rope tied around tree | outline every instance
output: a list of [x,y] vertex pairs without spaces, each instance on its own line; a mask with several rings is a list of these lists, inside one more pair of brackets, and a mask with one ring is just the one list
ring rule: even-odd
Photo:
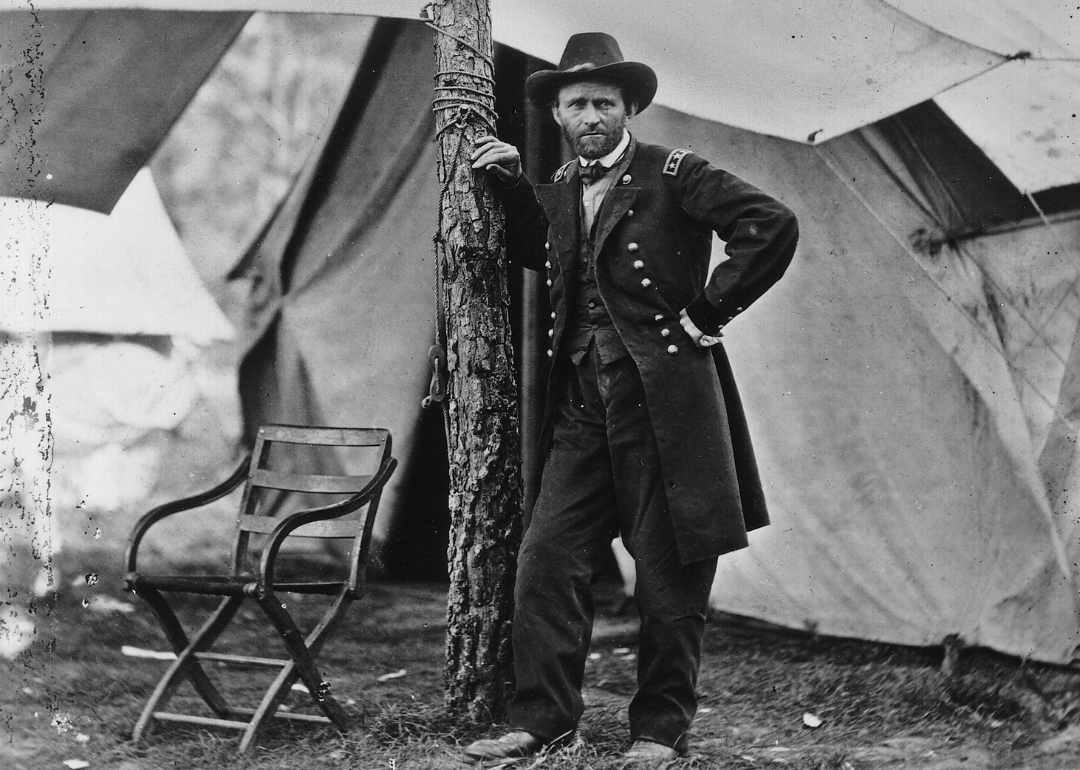
[[[475,94],[482,99],[471,99],[465,96],[437,96],[433,101],[433,108],[436,112],[456,110],[456,115],[447,119],[447,123],[436,131],[436,140],[451,126],[463,129],[468,125],[469,116],[473,115],[489,129],[490,133],[495,134],[498,116],[494,109],[492,89],[484,90],[454,83],[452,76],[462,76],[476,79],[493,87],[495,83],[493,77],[461,69],[446,69],[437,71],[434,78],[438,81],[443,77],[443,82],[435,86],[436,92],[448,92],[461,91]],[[431,21],[424,23],[435,32],[453,40],[465,49],[478,56],[489,72],[494,74],[494,65],[491,57],[466,40]],[[424,9],[422,16],[431,17],[430,5]]]
[[[463,132],[468,126],[471,117],[483,125],[491,135],[496,135],[498,115],[493,106],[495,79],[489,75],[462,69],[440,69],[435,74],[433,111],[447,113],[444,125],[436,129],[435,142],[439,141],[444,132],[453,127]],[[422,401],[422,407],[426,409],[437,403],[443,405],[444,427],[449,435],[449,404],[446,399],[447,347],[443,298],[444,285],[441,270],[436,269],[436,344],[430,348],[428,357],[432,375],[428,394]],[[493,60],[467,41],[430,21],[425,24],[437,33],[451,39],[479,57],[488,71],[494,73]],[[451,181],[449,176],[441,182],[441,194],[446,195]],[[487,90],[455,81],[462,78],[469,78]],[[438,248],[440,237],[437,232],[434,239]],[[469,93],[480,98],[469,98]],[[430,14],[426,8],[424,14]]]
[[[492,134],[496,134],[495,121],[498,115],[490,106],[480,101],[458,96],[446,96],[433,99],[433,107],[434,111],[449,110],[456,110],[457,114],[447,119],[447,123],[436,131],[436,141],[443,132],[450,128],[465,129],[468,125],[468,121],[470,114],[474,116],[489,129]],[[437,86],[435,90],[461,90],[454,86]],[[486,110],[490,116],[484,114],[481,110]],[[438,104],[441,102],[448,102],[448,104]]]
[[[449,127],[466,129],[470,115],[483,124],[493,136],[497,133],[496,123],[498,115],[494,108],[493,88],[495,83],[493,77],[460,69],[439,70],[435,75],[437,83],[434,87],[437,95],[433,100],[433,110],[437,112],[444,111],[456,111],[436,133],[436,142]],[[480,86],[487,85],[487,90],[454,81],[461,77],[473,78]],[[493,63],[489,57],[481,55],[481,59],[489,70],[493,72]],[[453,40],[461,42],[457,37],[449,33],[444,33]],[[469,50],[476,51],[474,47],[466,45]],[[469,93],[480,98],[469,98]],[[427,24],[434,29],[439,30],[435,25]]]

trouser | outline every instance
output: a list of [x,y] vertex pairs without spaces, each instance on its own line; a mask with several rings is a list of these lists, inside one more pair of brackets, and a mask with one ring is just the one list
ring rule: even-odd
[[604,366],[592,345],[579,365],[567,368],[564,395],[555,415],[553,445],[546,460],[539,495],[525,530],[518,563],[513,630],[516,689],[509,711],[511,725],[550,741],[575,729],[583,711],[581,691],[594,614],[591,586],[606,561],[611,540],[618,533],[635,560],[637,575],[635,597],[641,619],[638,660],[638,690],[629,707],[630,738],[652,740],[685,751],[687,730],[696,711],[695,689],[709,593],[716,566],[715,558],[683,566],[680,561],[665,497],[658,453],[637,368],[629,357]]

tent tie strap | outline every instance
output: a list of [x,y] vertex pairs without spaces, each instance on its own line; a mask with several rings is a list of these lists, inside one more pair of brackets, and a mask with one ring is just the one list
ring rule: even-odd
[[421,400],[421,408],[428,409],[434,404],[445,402],[446,396],[446,356],[444,348],[437,344],[429,347],[428,358],[432,373],[428,395]]

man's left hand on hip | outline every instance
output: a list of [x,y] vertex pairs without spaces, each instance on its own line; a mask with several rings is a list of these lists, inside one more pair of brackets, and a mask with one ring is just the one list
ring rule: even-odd
[[722,331],[717,335],[705,335],[693,322],[689,317],[684,309],[680,313],[680,323],[685,331],[690,336],[697,347],[710,347],[720,343],[723,335]]

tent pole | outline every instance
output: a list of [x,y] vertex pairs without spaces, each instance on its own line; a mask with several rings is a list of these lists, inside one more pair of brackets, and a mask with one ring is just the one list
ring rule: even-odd
[[[520,405],[523,487],[523,512],[528,516],[538,495],[540,453],[539,438],[542,427],[545,386],[543,371],[546,361],[547,340],[544,335],[548,327],[547,316],[552,311],[540,274],[523,268],[520,328],[522,337],[519,360],[521,365]],[[545,60],[530,56],[525,59],[521,91],[523,122],[522,160],[524,172],[534,181],[546,181],[569,157],[558,128],[546,110],[536,107],[524,96],[524,79],[532,72],[554,66]]]
[[[540,298],[540,281],[537,273],[522,268],[521,335],[521,350],[520,417],[522,444],[523,512],[528,515],[537,497],[537,445],[540,432],[542,375],[541,370],[539,336],[542,325],[538,322],[542,310]],[[533,179],[541,179],[543,126],[540,111],[527,102],[525,106],[524,147],[524,171]]]
[[540,367],[537,360],[539,348],[537,341],[539,326],[538,319],[541,309],[538,296],[540,283],[537,274],[532,271],[525,270],[522,279],[521,327],[522,333],[520,399],[520,411],[523,490],[523,512],[527,515],[531,511],[538,491],[536,482],[538,455],[537,448],[541,416],[541,399],[537,397],[542,386]]

